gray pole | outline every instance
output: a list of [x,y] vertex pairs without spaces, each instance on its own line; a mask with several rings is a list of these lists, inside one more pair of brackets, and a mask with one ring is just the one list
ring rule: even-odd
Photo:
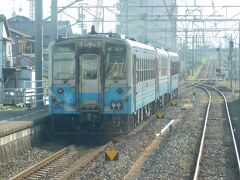
[[128,0],[125,0],[125,9],[126,7],[125,14],[126,15],[125,22],[125,35],[128,36],[129,35],[128,32],[128,22],[129,24],[128,19],[128,13],[129,15],[128,8]]
[[102,23],[102,33],[104,33],[104,22],[105,12],[105,8],[103,6],[103,10]]
[[192,39],[192,75],[193,77],[193,73],[194,69],[193,71],[194,67],[194,40],[195,38],[193,34]]
[[[144,43],[147,43],[148,39],[147,34],[147,12],[144,16]],[[166,47],[166,44],[165,45]]]
[[[188,55],[187,57],[188,53],[187,55],[188,50],[187,52],[188,48],[188,33],[186,28],[185,33],[185,40],[184,55],[184,69],[186,73],[187,71],[187,61]],[[188,76],[188,73],[184,74]]]
[[57,39],[58,39],[58,31],[57,29],[58,25],[57,20],[58,22],[57,17],[57,0],[52,0],[51,3],[51,21],[52,29],[51,33],[52,35],[51,40],[53,41]]
[[221,70],[221,65],[222,67],[221,63],[222,65],[221,60],[221,42],[219,38],[219,47],[218,51],[219,57],[219,63],[220,75],[222,71]]
[[233,44],[232,37],[229,43],[230,48],[229,53],[229,58],[228,56],[229,60],[229,64],[230,68],[229,72],[230,84],[230,88],[233,89],[232,82],[233,77],[232,72],[232,62],[233,52],[232,54],[233,50]]
[[81,7],[82,7],[81,10],[81,22],[82,36],[84,33],[84,14],[82,13],[84,13],[83,9],[84,7],[82,2]]
[[238,86],[239,94],[239,98],[240,96],[240,21],[239,24],[239,60],[238,69],[239,77],[238,81],[239,87]]
[[195,56],[194,54],[195,58],[195,62],[199,61],[198,60],[198,34],[196,34],[195,37]]
[[[42,0],[35,0],[35,74],[35,80],[41,82],[36,82],[36,87],[42,87],[42,81],[41,83],[42,77],[42,60],[43,36],[43,32],[42,13]],[[36,102],[37,100],[36,107],[38,108],[40,107],[43,99],[42,90],[43,89],[37,88],[36,91]]]

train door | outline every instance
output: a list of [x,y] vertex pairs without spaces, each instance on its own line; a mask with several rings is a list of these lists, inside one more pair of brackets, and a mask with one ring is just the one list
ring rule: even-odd
[[101,105],[101,78],[100,67],[101,57],[99,54],[91,53],[87,53],[85,54],[81,54],[79,57],[79,64],[80,68],[78,69],[80,70],[79,75],[79,92],[80,90],[79,104],[80,110],[87,111],[91,111],[100,110],[102,106]]
[[160,67],[160,57],[156,57],[154,60],[154,64],[155,70],[154,69],[155,84],[155,101],[159,96],[159,82],[160,72],[161,74],[160,70],[159,65]]

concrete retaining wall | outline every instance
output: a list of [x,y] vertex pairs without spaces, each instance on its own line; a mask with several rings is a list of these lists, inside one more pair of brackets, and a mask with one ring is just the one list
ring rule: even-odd
[[28,150],[37,144],[41,144],[45,138],[45,132],[49,130],[49,125],[46,120],[50,118],[45,117],[43,118],[38,120],[38,123],[32,123],[32,126],[23,128],[9,134],[5,134],[5,135],[0,137],[0,160],[1,162],[5,161],[14,156],[15,156],[20,153]]

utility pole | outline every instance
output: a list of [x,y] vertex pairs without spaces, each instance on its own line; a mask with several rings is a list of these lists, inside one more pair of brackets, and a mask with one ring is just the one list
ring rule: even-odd
[[239,55],[238,59],[239,57],[238,68],[238,74],[239,72],[238,76],[239,74],[238,82],[239,88],[238,86],[239,94],[239,98],[240,96],[240,21],[239,24],[239,48],[238,46],[239,50]]
[[80,24],[81,29],[81,33],[82,35],[85,34],[84,29],[84,19],[85,17],[83,13],[84,12],[83,9],[84,8],[83,3],[80,4],[82,5],[78,7],[78,18],[81,25]]
[[195,41],[196,41],[195,46],[195,61],[199,62],[199,39],[198,34],[196,34]]
[[233,50],[233,43],[232,38],[229,43],[229,48],[230,46],[228,59],[229,65],[229,71],[230,85],[231,90],[233,88],[232,83],[232,77],[233,79],[232,74],[232,64]]
[[219,38],[219,52],[218,50],[219,56],[219,63],[220,75],[222,71],[221,70],[221,65],[222,67],[221,60],[221,43]]
[[57,0],[52,0],[51,3],[51,23],[52,29],[51,33],[52,35],[51,40],[53,41],[57,39],[58,39],[58,29],[57,31],[58,27],[58,23],[57,20],[58,22],[57,13]]
[[[144,16],[144,43],[147,43],[148,41],[147,33],[148,29],[147,25],[148,27],[147,18],[147,13],[146,13],[142,16]],[[165,44],[166,44],[166,43],[165,42]]]
[[35,3],[35,71],[36,89],[36,106],[38,109],[41,105],[43,99],[43,95],[42,92],[43,92],[42,88],[38,88],[38,87],[42,87],[42,55],[43,49],[43,30],[42,11],[42,0],[36,0]]
[[124,33],[127,37],[129,35],[128,32],[129,34],[128,29],[128,22],[129,24],[128,19],[128,12],[129,14],[128,9],[128,0],[125,0],[124,2],[125,16],[125,24],[124,29]]
[[195,41],[194,43],[195,38],[193,34],[192,39],[192,77],[194,74],[194,54],[195,48],[194,50],[194,45]]
[[187,42],[188,44],[187,39],[187,30],[185,30],[185,37],[183,41],[183,66],[184,78],[188,76],[186,65],[187,55]]

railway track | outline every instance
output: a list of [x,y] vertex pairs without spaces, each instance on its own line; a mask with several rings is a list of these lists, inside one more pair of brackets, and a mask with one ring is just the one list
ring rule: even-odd
[[[205,117],[205,111],[207,103],[207,95],[202,96],[195,105],[195,108],[190,115],[194,116],[192,120],[190,116],[179,124],[169,138],[171,141],[167,142],[162,139],[155,139],[152,144],[145,149],[140,158],[137,159],[134,164],[124,178],[127,179],[177,179],[193,179],[198,150],[199,145],[205,118],[199,118],[201,117]],[[207,164],[204,164],[204,156],[200,157],[199,166],[201,163],[201,168],[199,167],[199,172],[209,171],[212,174],[206,174],[203,176],[198,176],[194,179],[239,179],[237,161],[236,156],[230,156],[235,154],[234,145],[231,139],[231,132],[228,127],[229,127],[227,116],[227,112],[222,114],[225,106],[224,101],[225,101],[216,91],[212,96],[212,100],[211,111],[208,112],[210,119],[214,121],[212,125],[216,126],[208,126],[210,133],[206,136],[207,140],[203,142],[208,144],[213,142],[213,146],[208,149],[206,144],[205,149],[208,155],[210,151],[212,156]],[[219,121],[222,117],[223,123],[219,125],[221,127],[219,130],[217,119]],[[199,110],[195,111],[202,102],[202,114]],[[219,164],[212,162],[211,158],[220,162]],[[224,151],[223,156],[217,154],[223,150]],[[164,146],[158,146],[161,142]],[[217,140],[219,136],[221,140]],[[220,171],[215,173],[215,170]],[[204,94],[206,92],[200,91]],[[209,140],[213,137],[212,141]]]
[[82,158],[78,158],[78,151],[72,146],[66,147],[57,152],[51,156],[38,163],[15,176],[10,179],[14,180],[29,179],[35,180],[33,179],[50,179],[48,178],[55,179],[66,179],[70,177],[71,177],[71,175],[82,167],[86,166],[87,164],[113,143],[110,140],[109,142],[93,151],[91,151]]
[[194,176],[194,180],[201,179],[222,179],[220,178],[229,179],[238,179],[240,170],[240,165],[238,151],[234,134],[230,116],[229,113],[227,101],[225,97],[218,89],[209,86],[201,87],[209,94],[209,101],[206,113],[204,127],[201,142],[197,161]]
[[45,159],[29,168],[22,172],[10,179],[16,180],[23,179],[32,179],[36,178],[37,179],[45,176],[53,169],[54,165],[55,167],[61,163],[72,155],[75,155],[71,153],[69,153],[69,147],[65,147],[51,156]]
[[[80,156],[79,154],[79,150],[72,145],[64,148],[49,157],[29,168],[23,171],[17,175],[11,178],[13,180],[30,179],[34,180],[35,179],[54,179],[59,180],[59,179],[63,180],[71,178],[75,173],[85,166],[105,150],[111,146],[112,145],[112,141],[108,141],[108,142],[101,146],[92,150],[87,149],[85,154],[84,156]],[[149,119],[145,121],[144,121],[138,126],[132,130],[129,134],[134,134],[140,131],[146,126],[149,124],[150,120]]]

